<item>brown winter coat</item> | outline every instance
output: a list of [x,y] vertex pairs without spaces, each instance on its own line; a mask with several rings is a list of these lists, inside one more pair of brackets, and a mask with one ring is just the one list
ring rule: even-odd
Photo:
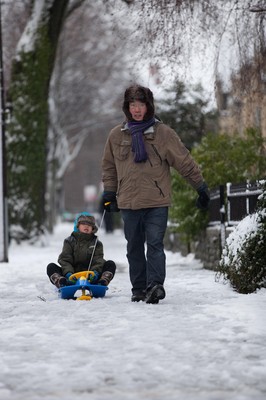
[[[72,232],[71,236],[70,236],[64,240],[63,248],[61,254],[59,255],[58,262],[62,268],[63,276],[70,272],[71,274],[82,271],[87,271],[90,263],[91,257],[93,253],[94,248],[97,237],[93,234],[89,234],[78,232]],[[98,239],[96,246],[90,270],[99,272],[101,275],[105,261],[103,257],[103,245]]]
[[157,120],[156,124],[144,132],[144,138],[148,159],[146,162],[134,163],[134,154],[131,149],[131,135],[125,124],[117,126],[110,132],[105,148],[102,163],[104,190],[117,192],[118,207],[122,209],[135,209],[169,206],[171,205],[171,184],[170,167],[176,169],[190,184],[195,189],[199,188],[203,182],[203,178],[197,165],[186,148],[181,141],[176,132],[166,125]]

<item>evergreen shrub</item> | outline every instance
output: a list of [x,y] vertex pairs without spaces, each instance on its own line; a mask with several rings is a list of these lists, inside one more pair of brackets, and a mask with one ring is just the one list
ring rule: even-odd
[[182,241],[187,244],[187,251],[190,252],[190,243],[197,235],[201,231],[205,229],[208,223],[208,213],[197,209],[196,204],[197,194],[191,187],[177,172],[173,171],[172,174],[172,193],[173,191],[172,206],[170,209],[169,215],[171,222],[175,224],[169,229],[174,232],[178,232]]
[[46,164],[47,133],[48,123],[48,107],[47,100],[49,85],[51,49],[47,36],[47,27],[44,26],[38,30],[35,51],[22,52],[13,65],[11,86],[9,92],[9,96],[12,103],[12,118],[7,130],[7,173],[10,233],[10,237],[19,242],[25,239],[37,238],[44,231],[45,208]]
[[255,292],[256,290],[266,286],[266,185],[264,181],[263,188],[263,193],[259,198],[256,212],[244,218],[237,226],[227,239],[226,243],[217,273],[218,280],[223,277],[225,281],[230,281],[231,285],[237,292],[245,294]]
[[[237,183],[244,182],[248,179],[252,181],[260,179],[264,175],[266,168],[265,145],[265,141],[260,132],[254,129],[248,129],[245,133],[245,137],[231,136],[224,134],[215,135],[210,133],[203,137],[200,144],[191,150],[191,154],[200,167],[210,190],[220,185],[224,185],[228,182]],[[172,185],[173,197],[172,206],[170,210],[170,220],[176,225],[171,230],[180,233],[182,239],[187,245],[189,251],[191,240],[195,240],[200,233],[207,227],[208,221],[208,213],[196,209],[195,205],[197,194],[185,180],[177,173],[173,171],[172,176]]]

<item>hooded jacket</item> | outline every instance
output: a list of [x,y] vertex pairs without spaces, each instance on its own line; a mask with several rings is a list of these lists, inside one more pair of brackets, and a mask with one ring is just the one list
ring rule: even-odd
[[[99,241],[96,235],[92,232],[91,234],[83,233],[79,232],[77,225],[78,218],[82,215],[91,216],[89,213],[84,212],[78,215],[74,223],[74,230],[69,237],[64,240],[63,247],[62,251],[58,258],[58,262],[62,268],[63,275],[69,273],[73,274],[77,272],[87,271],[89,267],[92,254],[93,257],[90,269],[92,271],[96,271],[101,274],[105,262],[102,242]],[[92,231],[97,231],[96,225],[94,230]]]
[[147,162],[137,163],[134,162],[134,154],[131,149],[132,143],[132,138],[126,122],[117,126],[111,130],[106,143],[103,156],[102,163],[104,190],[116,192],[118,205],[119,209],[131,209],[135,210],[143,208],[162,207],[171,205],[171,182],[170,167],[174,168],[194,189],[198,189],[203,183],[203,178],[199,168],[175,131],[157,119],[155,124],[143,133],[145,146],[148,156]]
[[122,109],[125,114],[127,121],[132,121],[133,119],[130,112],[129,111],[129,106],[130,102],[139,101],[145,103],[147,107],[147,111],[145,115],[144,120],[148,120],[154,116],[154,100],[152,91],[148,88],[138,85],[134,85],[126,89],[124,96],[124,100]]

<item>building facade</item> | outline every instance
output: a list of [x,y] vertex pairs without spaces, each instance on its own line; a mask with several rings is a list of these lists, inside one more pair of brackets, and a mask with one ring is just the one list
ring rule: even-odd
[[219,112],[219,131],[224,133],[244,135],[247,128],[253,128],[257,129],[261,132],[262,136],[266,138],[266,51],[253,59],[249,64],[245,64],[236,74],[231,77],[231,88],[227,91],[223,90],[221,82],[217,82],[216,93],[216,99]]

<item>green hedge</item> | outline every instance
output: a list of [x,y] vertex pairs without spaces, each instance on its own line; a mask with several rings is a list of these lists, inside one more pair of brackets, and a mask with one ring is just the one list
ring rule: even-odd
[[32,238],[42,233],[45,219],[45,201],[47,136],[48,122],[48,106],[47,102],[51,69],[51,48],[47,36],[47,27],[43,26],[38,33],[38,40],[34,51],[21,53],[19,58],[13,63],[12,80],[9,95],[12,105],[12,113],[11,122],[7,130],[7,173],[9,208],[9,220],[11,227],[11,236],[17,240]]
[[221,276],[226,281],[230,281],[231,285],[237,292],[245,294],[255,292],[256,290],[266,286],[266,186],[264,183],[264,189],[263,194],[259,198],[257,210],[254,214],[249,215],[243,219],[229,236],[226,243],[218,269],[217,275],[220,280]]
[[[266,171],[265,140],[258,131],[249,128],[246,132],[245,137],[231,136],[224,134],[217,135],[211,134],[206,135],[198,146],[191,151],[192,155],[201,168],[205,180],[211,189],[228,182],[237,183],[246,181],[246,179],[255,180],[259,179],[264,176]],[[173,230],[180,233],[182,238],[186,242],[189,250],[189,243],[199,235],[201,231],[205,229],[208,223],[208,213],[200,211],[195,208],[197,194],[176,172],[172,172],[173,203],[170,212],[170,220],[177,225]]]

